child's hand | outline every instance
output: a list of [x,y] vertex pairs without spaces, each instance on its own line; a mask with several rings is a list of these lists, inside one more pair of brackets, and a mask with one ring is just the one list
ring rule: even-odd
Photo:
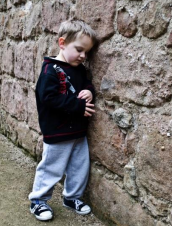
[[84,116],[89,117],[93,116],[92,115],[92,113],[95,113],[95,110],[91,108],[94,108],[94,104],[86,103],[86,107],[85,111]]
[[83,90],[79,93],[78,98],[83,99],[85,99],[87,103],[90,103],[92,101],[93,97],[92,93],[90,92],[92,91],[87,90]]

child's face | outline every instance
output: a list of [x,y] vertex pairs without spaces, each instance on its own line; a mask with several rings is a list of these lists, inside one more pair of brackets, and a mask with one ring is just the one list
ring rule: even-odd
[[93,46],[93,43],[90,37],[82,34],[83,35],[78,36],[75,41],[71,42],[67,44],[65,44],[65,40],[64,39],[64,44],[59,48],[61,48],[61,52],[62,60],[68,63],[72,66],[77,66],[83,62],[86,58],[87,57],[87,53],[90,51]]

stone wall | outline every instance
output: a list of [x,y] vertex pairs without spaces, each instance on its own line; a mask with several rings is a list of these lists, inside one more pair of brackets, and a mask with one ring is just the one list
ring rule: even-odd
[[27,150],[33,155],[39,154],[42,149],[42,139],[37,121],[37,116],[34,93],[36,81],[39,75],[41,65],[44,55],[56,55],[58,51],[57,40],[56,36],[60,22],[72,16],[85,20],[97,31],[100,41],[100,45],[91,60],[92,75],[97,94],[96,103],[96,113],[90,125],[89,132],[89,139],[92,163],[90,180],[87,190],[87,194],[92,205],[93,211],[109,221],[109,225],[126,226],[159,226],[172,225],[172,138],[172,23],[171,19],[172,13],[172,0],[166,0],[70,0],[1,0],[0,5],[0,124],[1,132],[10,138],[13,142]]

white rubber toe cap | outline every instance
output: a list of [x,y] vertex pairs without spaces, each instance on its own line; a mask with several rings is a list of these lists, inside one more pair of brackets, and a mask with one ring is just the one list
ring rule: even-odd
[[51,211],[46,211],[44,212],[43,212],[39,215],[41,216],[36,216],[37,219],[45,221],[48,220],[52,219],[53,216]]

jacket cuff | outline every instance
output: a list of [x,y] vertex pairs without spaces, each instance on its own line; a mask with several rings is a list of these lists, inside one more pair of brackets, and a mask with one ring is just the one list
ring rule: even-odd
[[79,99],[79,114],[84,115],[86,106],[86,100],[84,99]]

